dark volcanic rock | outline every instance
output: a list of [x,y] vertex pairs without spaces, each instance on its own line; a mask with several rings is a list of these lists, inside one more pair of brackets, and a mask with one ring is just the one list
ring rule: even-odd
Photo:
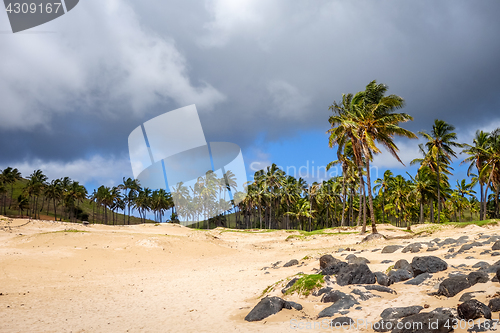
[[340,328],[343,326],[341,325],[348,326],[352,323],[354,323],[354,320],[348,317],[337,317],[331,321],[331,327],[336,328]]
[[320,274],[327,275],[332,275],[337,274],[340,270],[348,265],[347,263],[338,259],[334,258],[330,255],[325,255],[320,258],[320,266],[321,270]]
[[300,278],[296,277],[294,278],[288,282],[286,286],[280,291],[284,294],[285,294],[287,290],[293,286],[299,279]]
[[374,274],[376,278],[377,283],[383,286],[388,286],[392,284],[392,282],[386,274],[382,272],[375,272]]
[[384,286],[374,285],[365,285],[364,288],[368,290],[374,290],[376,291],[389,293],[394,294],[398,294],[394,290]]
[[404,246],[396,245],[387,245],[389,246],[385,246],[382,250],[381,253],[393,253],[399,249],[403,247]]
[[333,290],[324,294],[321,299],[321,302],[326,303],[332,303],[337,301],[341,299],[342,298],[347,296],[348,295],[338,290]]
[[417,242],[418,243],[413,243],[406,246],[402,251],[402,253],[406,253],[409,252],[414,253],[418,253],[422,248],[422,244]]
[[459,300],[459,302],[465,302],[474,298],[475,296],[475,294],[482,293],[484,293],[484,291],[477,291],[473,292],[467,292],[462,295]]
[[489,301],[488,306],[492,312],[496,312],[500,311],[500,298],[494,298]]
[[458,306],[457,310],[459,318],[467,320],[481,318],[479,317],[483,316],[487,319],[491,319],[491,311],[489,307],[475,299],[470,300],[465,302]]
[[349,309],[350,308],[355,305],[359,304],[353,296],[344,294],[345,296],[335,302],[330,306],[324,309],[318,314],[318,318],[327,317],[331,317],[337,313],[339,313],[343,310]]
[[432,252],[435,251],[439,249],[439,247],[430,247],[429,248],[428,247],[426,251],[428,252]]
[[433,311],[428,313],[420,313],[403,318],[400,322],[400,328],[397,327],[392,330],[392,333],[442,333],[449,332],[453,330],[453,320],[454,318],[451,312],[443,311]]
[[348,260],[348,263],[351,264],[367,264],[371,262],[367,259],[363,257],[355,257],[357,258],[352,258]]
[[472,268],[477,268],[484,269],[490,267],[490,264],[486,263],[488,262],[481,261],[477,263],[472,266]]
[[284,265],[283,267],[288,267],[292,266],[297,265],[299,264],[298,260],[294,259],[291,260],[285,264]]
[[324,287],[320,289],[316,292],[313,292],[313,296],[321,296],[321,295],[329,292],[333,290],[331,287]]
[[455,277],[451,277],[446,279],[442,281],[440,285],[439,284],[438,294],[448,297],[452,297],[471,286],[467,276],[457,276]]
[[404,259],[401,259],[397,261],[394,266],[393,269],[397,270],[400,269],[404,269],[412,273],[413,275],[413,270],[411,265],[408,261]]
[[500,252],[493,252],[492,251],[491,256],[500,256]]
[[375,275],[371,271],[366,264],[350,264],[347,266],[342,268],[339,272],[336,277],[336,282],[341,286],[353,284],[374,284],[376,281]]
[[493,244],[492,249],[494,251],[500,250],[500,241],[497,241]]
[[377,297],[381,297],[380,296],[372,294],[371,292],[367,291],[362,291],[358,289],[354,289],[350,292],[358,296],[361,301],[365,301],[371,298]]
[[393,282],[395,283],[403,281],[406,281],[412,278],[413,278],[413,274],[407,270],[405,269],[398,269],[396,270],[391,270],[388,275],[389,279]]
[[444,242],[439,243],[439,246],[449,245],[457,243],[457,240],[450,238],[448,238],[443,241]]
[[419,285],[424,281],[432,277],[432,274],[428,273],[422,273],[414,278],[407,281],[403,284],[415,285]]
[[349,260],[357,258],[358,257],[354,254],[350,254],[346,256],[345,259],[346,260],[350,261]]
[[384,260],[380,262],[382,263],[380,264],[386,264],[394,262],[391,260]]
[[302,305],[298,303],[290,301],[287,301],[288,304],[293,308],[299,311],[303,309]]
[[383,311],[380,315],[381,318],[385,320],[398,319],[412,315],[420,313],[420,311],[424,308],[421,306],[411,306],[407,307],[402,307],[388,308],[384,310]]
[[291,309],[292,307],[289,303],[278,297],[275,296],[271,297],[266,297],[261,300],[250,312],[245,318],[246,321],[259,321],[270,316],[279,312],[284,308]]
[[423,273],[435,273],[446,270],[448,267],[447,263],[441,259],[435,256],[423,256],[421,257],[417,256],[413,258],[411,265],[413,269],[415,276],[419,275]]
[[485,283],[489,281],[489,277],[487,273],[480,271],[475,271],[477,272],[473,272],[469,273],[468,278],[468,279],[471,284],[471,285],[475,285],[477,283]]

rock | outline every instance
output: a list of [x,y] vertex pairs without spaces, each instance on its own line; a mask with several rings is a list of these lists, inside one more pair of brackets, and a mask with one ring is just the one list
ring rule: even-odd
[[455,248],[450,248],[448,251],[448,253],[453,253],[455,250]]
[[402,251],[402,253],[406,253],[409,252],[414,253],[418,253],[422,248],[422,244],[417,242],[417,243],[410,244],[405,247]]
[[339,272],[336,277],[336,282],[341,286],[353,284],[374,284],[376,281],[375,275],[371,271],[366,264],[350,264],[347,266],[342,268]]
[[375,252],[380,251],[382,250],[379,248],[371,250],[371,252]]
[[447,254],[449,255],[445,255],[444,258],[447,259],[455,258],[456,256],[456,254],[451,255],[453,254],[451,254]]
[[388,308],[382,311],[380,315],[381,318],[385,320],[398,319],[419,313],[423,308],[422,306],[410,306],[408,307],[400,307]]
[[451,277],[446,279],[442,281],[439,287],[437,294],[442,295],[448,297],[452,297],[471,286],[467,276],[457,276],[455,277]]
[[473,248],[473,247],[482,246],[483,244],[478,242],[474,242],[469,244],[465,244],[459,249],[458,253],[462,253],[469,250]]
[[382,263],[380,264],[386,264],[394,262],[391,260],[384,260],[380,262]]
[[480,255],[483,255],[491,253],[490,252],[490,250],[485,250],[481,252],[480,251]]
[[372,233],[368,235],[360,242],[365,242],[380,239],[386,239],[386,237],[384,235],[377,233],[374,234]]
[[488,262],[481,261],[477,263],[472,266],[472,268],[478,268],[482,269],[490,267],[490,264],[486,263]]
[[432,252],[435,251],[439,249],[438,247],[430,247],[429,248],[428,247],[426,251],[428,252]]
[[393,294],[397,294],[395,290],[389,288],[384,286],[374,285],[365,285],[364,288],[368,290],[374,290],[376,291],[389,293]]
[[398,319],[394,319],[386,321],[387,320],[382,319],[377,322],[374,323],[372,327],[375,332],[386,332],[390,331],[394,328],[395,328],[398,322]]
[[297,265],[299,264],[298,260],[294,259],[291,260],[285,264],[284,265],[283,267],[288,267],[292,266]]
[[275,296],[271,297],[266,297],[260,300],[260,301],[250,312],[245,318],[246,321],[259,321],[279,312],[284,308],[289,309],[293,308],[289,303],[278,297]]
[[320,289],[316,292],[316,291],[313,292],[313,296],[321,296],[321,295],[329,292],[333,290],[331,287],[324,287]]
[[403,318],[400,322],[400,327],[395,327],[392,331],[392,333],[440,333],[449,332],[453,330],[453,321],[454,317],[450,312],[444,311],[433,311],[426,313],[420,313]]
[[500,252],[493,252],[492,251],[491,256],[499,256],[500,254]]
[[496,276],[497,280],[500,280],[500,269],[499,267],[496,271],[495,278]]
[[339,329],[344,325],[348,327],[350,324],[354,323],[354,320],[348,317],[338,317],[334,319],[333,319],[330,324],[332,328]]
[[448,275],[448,277],[466,276],[467,275],[460,271],[452,271],[454,272],[450,272]]
[[419,285],[424,281],[432,277],[432,274],[428,273],[423,273],[421,274],[420,274],[414,278],[407,281],[403,284],[414,285]]
[[294,278],[288,282],[286,286],[280,291],[284,294],[285,294],[287,290],[293,286],[299,279],[300,278],[296,277]]
[[388,275],[389,279],[394,283],[400,282],[402,281],[406,281],[412,278],[413,278],[413,274],[407,270],[405,269],[400,269],[394,270],[394,269],[390,271]]
[[382,272],[375,272],[374,274],[376,278],[377,283],[383,286],[388,286],[392,284],[392,282],[386,274]]
[[462,244],[467,242],[469,238],[468,236],[462,236],[458,238],[457,241],[458,244]]
[[399,249],[403,247],[404,246],[396,245],[387,245],[389,246],[385,246],[382,250],[381,253],[393,253]]
[[487,273],[496,273],[499,268],[500,270],[500,261],[498,261],[483,270],[482,268],[481,270],[486,272]]
[[492,312],[496,312],[500,311],[500,298],[494,298],[489,300],[488,306]]
[[483,316],[487,319],[491,319],[491,311],[489,307],[475,299],[470,300],[465,302],[458,306],[457,310],[459,318],[467,320],[481,318],[479,317]]
[[359,296],[359,298],[361,301],[365,301],[371,298],[377,297],[381,297],[373,294],[368,291],[362,291],[358,289],[354,289],[350,292],[352,293]]
[[319,262],[320,260],[320,269],[323,269],[334,264],[336,264],[341,261],[335,258],[331,255],[327,254],[320,257]]
[[480,271],[476,271],[478,272],[473,272],[469,273],[468,278],[468,279],[471,284],[471,285],[475,285],[477,283],[485,283],[489,281],[489,277],[487,273]]
[[473,256],[467,256],[465,259],[469,260],[472,259],[477,259]]
[[440,246],[449,245],[457,243],[456,239],[448,238],[446,239],[438,245]]
[[346,296],[348,295],[338,290],[331,290],[323,295],[321,299],[321,302],[326,303],[333,303],[337,301]]
[[334,314],[343,310],[348,309],[355,305],[359,304],[353,296],[344,294],[345,296],[335,302],[330,306],[324,309],[318,314],[318,318],[328,317],[332,317]]
[[499,278],[496,276],[494,276],[491,281],[494,282],[500,282]]
[[447,263],[441,259],[435,256],[423,256],[421,257],[417,256],[413,258],[411,265],[414,275],[417,276],[423,273],[435,273],[446,270],[448,267]]
[[474,292],[467,292],[462,295],[459,300],[459,302],[465,302],[474,298],[475,294],[482,293],[484,293],[484,291],[476,291]]
[[287,301],[288,304],[293,308],[299,311],[303,309],[302,305],[298,303],[290,301]]
[[500,250],[500,241],[497,241],[493,244],[492,249],[494,251]]
[[496,331],[498,330],[494,328],[498,326],[498,320],[484,320],[484,322],[480,322],[478,326],[478,324],[476,324],[471,328],[466,331],[468,332],[479,332]]
[[394,266],[393,269],[397,270],[400,269],[404,269],[412,273],[413,275],[413,270],[411,265],[408,261],[404,259],[401,259],[397,261]]
[[357,258],[352,258],[348,260],[348,263],[351,264],[367,264],[371,262],[367,259],[362,257],[355,257]]

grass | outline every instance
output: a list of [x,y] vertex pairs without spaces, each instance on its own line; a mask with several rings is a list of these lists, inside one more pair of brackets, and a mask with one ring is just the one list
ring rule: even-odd
[[312,274],[310,275],[304,275],[300,277],[298,281],[295,282],[293,286],[286,291],[285,295],[290,295],[296,292],[298,295],[307,296],[315,289],[322,287],[324,283],[324,275],[320,274]]
[[312,259],[312,257],[308,255],[307,255],[300,260],[307,260]]
[[387,274],[394,268],[394,265],[392,265],[388,267],[386,271],[386,275]]

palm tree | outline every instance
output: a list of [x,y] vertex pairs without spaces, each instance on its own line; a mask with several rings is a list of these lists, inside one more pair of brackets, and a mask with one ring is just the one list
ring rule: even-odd
[[[490,141],[489,133],[482,131],[478,130],[475,134],[473,141],[473,145],[465,144],[462,153],[465,153],[470,156],[460,163],[470,162],[467,175],[471,176],[473,167],[476,167],[478,175],[483,168],[487,158],[487,151]],[[483,211],[484,189],[483,189],[486,179],[477,177],[476,180],[480,185],[480,220],[483,220],[484,216]]]
[[[57,221],[57,206],[56,202],[60,200],[61,200],[63,194],[63,190],[60,178],[55,180],[52,180],[50,184],[45,188],[44,194],[47,198],[49,201],[53,199],[54,215],[54,220]],[[62,220],[62,216],[61,219],[59,220]]]
[[500,127],[491,133],[488,148],[485,152],[486,154],[486,159],[482,169],[479,175],[479,179],[483,178],[488,179],[486,183],[484,199],[483,213],[486,219],[487,207],[487,193],[489,187],[498,187],[500,184]]
[[426,163],[435,173],[436,171],[438,187],[437,188],[438,214],[438,223],[440,223],[441,213],[441,171],[445,165],[449,167],[452,157],[457,157],[453,147],[463,147],[463,145],[455,141],[457,137],[454,126],[449,124],[442,120],[436,119],[433,125],[431,133],[429,134],[423,131],[419,132],[427,141],[425,144],[427,150]]
[[393,177],[393,173],[389,170],[384,171],[384,177],[382,178],[383,179],[379,178],[373,182],[376,184],[373,189],[374,192],[378,191],[378,195],[382,195],[382,223],[385,223],[385,193],[387,192],[390,182],[391,178]]

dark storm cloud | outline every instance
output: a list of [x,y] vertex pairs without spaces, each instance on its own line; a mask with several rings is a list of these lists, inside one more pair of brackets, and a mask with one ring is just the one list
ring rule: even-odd
[[[140,2],[113,1],[105,10],[95,11],[103,3],[88,1],[73,12],[74,31],[47,37],[29,36],[30,43],[2,35],[0,40],[9,50],[0,54],[0,86],[1,114],[4,120],[0,136],[2,163],[38,158],[44,160],[70,161],[87,158],[93,155],[123,157],[126,161],[128,133],[139,124],[161,113],[196,102],[208,141],[233,141],[246,149],[260,136],[269,140],[284,139],[302,130],[327,131],[328,107],[344,93],[360,91],[373,79],[389,85],[389,92],[405,97],[407,104],[404,110],[416,119],[406,126],[413,130],[428,130],[436,117],[454,124],[464,138],[477,128],[498,121],[500,74],[498,63],[500,22],[496,16],[500,9],[499,1],[306,1],[264,0],[162,1],[145,0]],[[71,22],[55,20],[53,29],[63,29]],[[30,82],[23,89],[17,88],[19,83]],[[39,66],[51,68],[52,72],[44,72]],[[78,42],[67,40],[79,36]]]

